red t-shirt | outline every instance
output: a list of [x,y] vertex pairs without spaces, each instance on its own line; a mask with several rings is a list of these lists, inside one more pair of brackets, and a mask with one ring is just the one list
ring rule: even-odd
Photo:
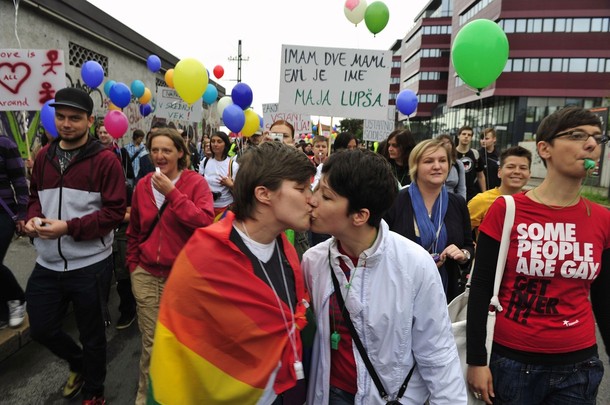
[[[349,329],[346,325],[341,312],[342,308],[340,308],[336,298],[336,294],[331,294],[329,305],[330,319],[330,329],[332,334],[335,330],[340,334],[340,338],[338,350],[331,349],[331,362],[330,385],[355,395],[357,392],[357,376],[355,359],[353,354],[352,341]],[[340,259],[340,266],[346,275],[348,281],[350,279],[350,268]],[[353,264],[357,267],[358,258],[349,257]],[[344,253],[339,243],[339,250],[343,255]]]
[[[504,275],[500,289],[499,298],[503,311],[497,315],[494,339],[499,344],[517,350],[547,354],[571,352],[588,348],[596,344],[595,323],[589,298],[590,285],[600,272],[602,251],[610,247],[610,213],[607,209],[582,198],[576,205],[557,210],[531,200],[524,194],[515,194],[516,213]],[[499,198],[491,206],[480,227],[481,231],[500,242],[506,205],[504,199]]]

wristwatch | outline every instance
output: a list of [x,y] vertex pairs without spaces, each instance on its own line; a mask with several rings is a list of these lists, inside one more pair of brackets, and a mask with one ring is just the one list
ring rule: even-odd
[[461,249],[461,250],[463,253],[465,257],[465,261],[469,261],[471,259],[471,255],[469,251],[466,249]]

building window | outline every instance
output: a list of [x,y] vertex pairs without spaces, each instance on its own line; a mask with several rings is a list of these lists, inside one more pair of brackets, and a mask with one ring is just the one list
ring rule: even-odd
[[554,31],[553,26],[554,28],[554,20],[551,18],[545,18],[543,21],[543,32],[552,32]]
[[574,59],[569,59],[569,67],[568,71],[571,72],[579,73],[586,72],[587,70],[587,59],[585,58],[572,58]]
[[574,18],[573,21],[572,32],[589,32],[590,30],[590,19],[586,18]]
[[566,19],[562,18],[559,18],[555,20],[555,32],[565,32],[566,30]]
[[515,31],[515,20],[513,19],[508,19],[503,21],[503,29],[505,33],[514,33]]
[[104,76],[108,77],[108,57],[95,52],[89,49],[69,41],[69,65],[79,68],[86,62],[91,60],[99,63],[102,67],[104,72]]
[[541,58],[540,61],[540,66],[539,68],[541,72],[549,72],[550,70],[550,58]]
[[527,32],[527,20],[525,19],[517,19],[516,22],[516,27],[515,32],[518,33],[523,33]]

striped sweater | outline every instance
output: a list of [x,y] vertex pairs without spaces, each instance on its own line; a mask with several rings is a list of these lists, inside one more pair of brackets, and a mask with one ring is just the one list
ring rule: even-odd
[[[28,198],[28,188],[24,168],[24,163],[17,146],[11,138],[4,136],[0,136],[0,197],[6,204],[13,213],[18,215],[18,219],[25,220]],[[4,207],[0,204],[0,211],[5,211]]]

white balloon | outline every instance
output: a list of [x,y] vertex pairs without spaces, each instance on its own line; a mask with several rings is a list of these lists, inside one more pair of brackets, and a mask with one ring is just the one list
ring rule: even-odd
[[233,104],[233,102],[231,96],[223,96],[217,103],[217,110],[220,117],[222,117],[224,109],[229,105]]
[[346,0],[344,10],[345,15],[349,21],[357,25],[359,23],[364,19],[365,12],[367,7],[367,2],[364,0]]

